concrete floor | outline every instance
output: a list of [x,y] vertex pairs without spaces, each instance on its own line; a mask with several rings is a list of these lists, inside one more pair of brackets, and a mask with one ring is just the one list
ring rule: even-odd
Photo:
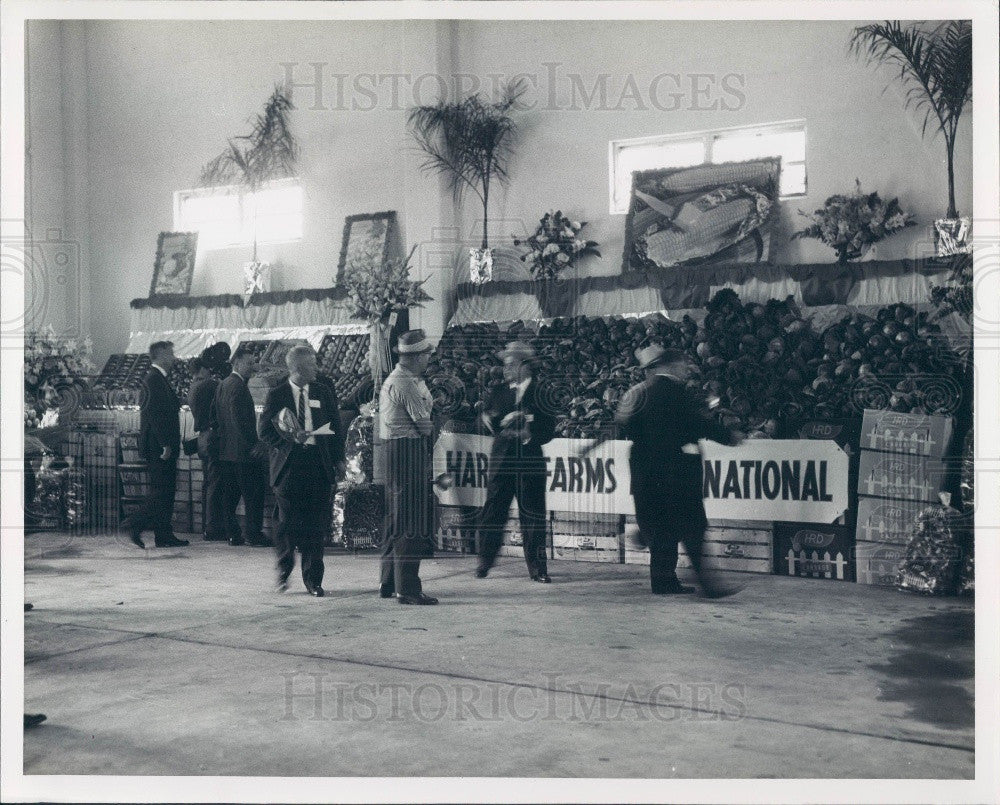
[[768,576],[741,576],[750,585],[734,598],[718,602],[689,597],[652,597],[643,567],[553,561],[551,586],[528,582],[521,560],[507,559],[485,581],[473,578],[473,558],[444,555],[423,564],[425,590],[442,598],[439,607],[404,607],[376,596],[377,562],[372,556],[328,555],[324,600],[307,596],[296,573],[289,593],[273,594],[270,551],[194,540],[189,548],[139,551],[122,538],[35,534],[26,539],[26,597],[36,608],[25,616],[25,711],[47,713],[47,723],[24,733],[25,774],[368,776],[969,778],[973,777],[973,610],[968,600],[931,599],[859,585]]

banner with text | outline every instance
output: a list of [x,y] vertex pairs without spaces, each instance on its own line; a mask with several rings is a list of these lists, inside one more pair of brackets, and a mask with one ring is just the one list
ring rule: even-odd
[[[703,493],[709,519],[784,521],[831,523],[849,507],[848,457],[835,442],[814,440],[750,440],[735,448],[703,441],[704,476]],[[546,463],[546,505],[549,510],[587,514],[634,514],[628,465],[630,442],[623,440],[606,441],[584,459],[578,453],[590,440],[554,439],[542,448]],[[449,491],[436,490],[440,504],[481,507],[485,502],[492,438],[485,436],[442,432],[434,447],[434,474],[448,472],[456,483]]]
[[718,519],[808,522],[829,524],[842,515],[849,505],[849,457],[834,441],[812,440],[774,440],[756,439],[746,441],[737,447],[726,447],[713,442],[703,442],[703,493],[707,518]]

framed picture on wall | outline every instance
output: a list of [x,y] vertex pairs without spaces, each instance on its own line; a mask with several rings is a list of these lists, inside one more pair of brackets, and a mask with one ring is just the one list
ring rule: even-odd
[[336,281],[337,285],[341,283],[346,268],[351,265],[367,264],[373,267],[381,267],[388,258],[391,244],[392,231],[396,223],[396,211],[373,213],[348,216],[345,221]]
[[759,263],[768,261],[771,229],[778,208],[781,162],[780,157],[768,157],[743,162],[713,163],[684,168],[651,169],[634,173],[629,209],[626,219],[622,271],[666,269],[677,266],[701,266],[740,263]]
[[158,237],[157,248],[150,296],[177,295],[189,295],[191,287],[195,264],[198,232],[161,232]]

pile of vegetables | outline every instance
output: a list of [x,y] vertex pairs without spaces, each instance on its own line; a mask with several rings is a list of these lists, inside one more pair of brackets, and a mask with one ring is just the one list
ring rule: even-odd
[[950,347],[927,311],[916,312],[910,305],[899,303],[878,310],[875,318],[854,314],[846,317],[826,330],[823,336],[824,359],[817,367],[817,379],[812,383],[820,405],[830,403],[844,410],[843,391],[848,390],[854,409],[872,408],[919,414],[950,414],[957,408],[961,393],[961,359]]
[[853,312],[820,333],[804,318],[792,298],[744,304],[730,288],[715,293],[700,324],[689,316],[675,322],[658,313],[635,319],[578,317],[551,320],[534,329],[519,321],[506,330],[494,323],[470,324],[449,328],[439,344],[426,375],[441,418],[472,427],[490,391],[504,382],[498,352],[509,339],[529,341],[538,354],[536,375],[544,398],[557,417],[557,437],[588,438],[607,432],[622,393],[644,377],[634,358],[635,349],[654,343],[688,352],[698,370],[688,385],[707,398],[720,398],[717,414],[725,425],[759,437],[773,437],[788,426],[802,420],[858,417],[865,408],[948,415],[956,409],[961,391],[959,358],[950,348],[930,312],[918,312],[904,303],[880,308],[873,317]]

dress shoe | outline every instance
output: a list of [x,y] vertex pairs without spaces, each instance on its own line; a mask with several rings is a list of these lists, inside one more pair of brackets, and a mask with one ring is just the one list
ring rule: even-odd
[[306,586],[307,592],[311,595],[315,597],[324,597],[325,593],[324,589],[320,585],[315,585],[307,584]]
[[398,595],[397,597],[400,604],[415,605],[434,605],[438,604],[438,599],[421,593],[417,595]]
[[33,608],[33,604],[29,603],[24,603],[24,611],[27,612],[32,610]]
[[547,573],[548,572],[541,572],[539,573],[531,574],[530,579],[534,581],[541,583],[551,583],[551,579]]
[[283,593],[288,590],[288,586],[287,579],[280,578],[276,581],[274,589],[276,593]]
[[24,713],[24,728],[36,727],[47,719],[46,715],[42,714],[30,714]]
[[174,537],[169,539],[155,541],[155,547],[182,547],[190,545],[188,540],[179,539]]
[[393,588],[389,588],[380,586],[379,593],[379,597],[383,599],[388,599],[394,597],[395,593]]
[[139,532],[130,532],[129,537],[131,542],[141,549],[145,550],[146,547],[143,541]]
[[657,595],[670,595],[691,594],[695,592],[695,588],[690,586],[683,585],[679,583],[659,587],[652,589],[652,594]]
[[233,537],[228,539],[228,544],[231,546],[240,546],[244,544],[244,541],[242,537]]
[[489,569],[484,567],[480,567],[475,570],[475,577],[481,579],[487,577]]

